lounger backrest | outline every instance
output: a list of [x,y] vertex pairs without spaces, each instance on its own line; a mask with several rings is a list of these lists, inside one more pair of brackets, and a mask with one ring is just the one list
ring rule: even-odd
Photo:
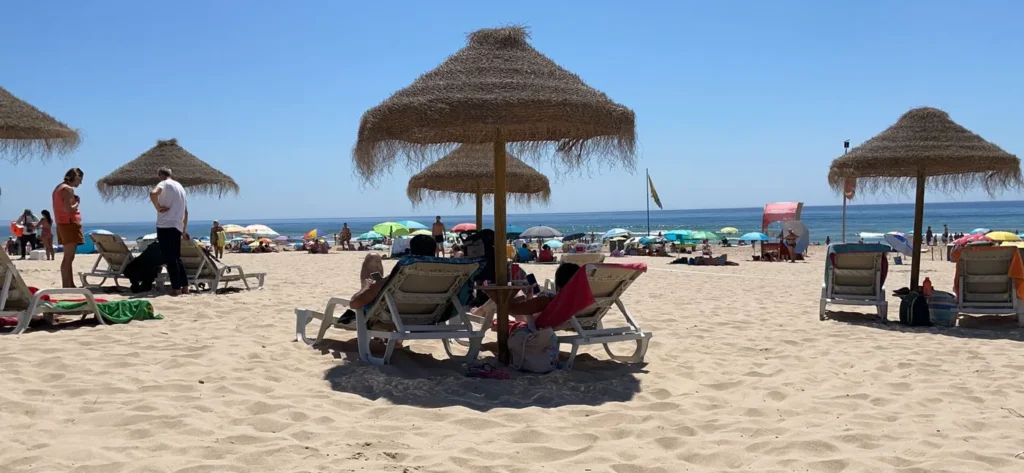
[[879,285],[879,274],[881,270],[881,259],[885,256],[881,253],[865,252],[858,253],[838,253],[833,255],[834,261],[832,268],[832,295],[869,296],[877,296],[882,289]]
[[[23,279],[12,261],[5,252],[0,251],[0,304],[2,304],[1,310],[23,310],[27,309],[31,301],[31,293],[28,286]],[[6,299],[3,298],[3,291],[6,290]]]
[[598,253],[576,253],[574,254],[563,254],[560,258],[560,263],[572,263],[582,267],[589,264],[603,263],[605,260],[605,255]]
[[132,259],[132,255],[131,251],[120,237],[115,235],[93,233],[89,235],[93,242],[97,251],[102,259],[107,263],[110,268],[122,268],[124,264]]
[[1016,248],[1008,247],[995,249],[989,248],[974,250],[968,248],[961,252],[958,267],[962,284],[961,298],[965,302],[981,302],[985,303],[1004,302],[1012,302],[1014,287],[1012,280],[1009,276],[1010,268]]
[[181,258],[187,274],[189,278],[215,278],[217,270],[216,262],[212,261],[205,251],[199,247],[199,243],[193,240],[183,239],[181,245]]
[[636,269],[607,265],[596,264],[585,267],[592,294],[596,302],[589,308],[579,312],[575,317],[582,327],[588,329],[596,327],[600,321],[609,310],[643,272]]
[[367,315],[368,320],[395,323],[390,302],[394,305],[393,309],[397,310],[402,325],[434,325],[449,319],[449,303],[479,268],[479,263],[414,262],[399,267],[392,273],[377,299],[371,306]]

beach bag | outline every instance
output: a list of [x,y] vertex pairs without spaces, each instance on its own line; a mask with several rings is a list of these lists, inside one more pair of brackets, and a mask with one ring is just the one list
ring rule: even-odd
[[508,339],[508,346],[511,357],[511,366],[521,371],[537,373],[547,373],[556,369],[558,360],[558,342],[557,337],[551,328],[545,328],[535,331],[524,325],[515,329]]
[[911,292],[903,296],[900,304],[899,317],[901,323],[910,326],[926,326],[931,325],[930,316],[927,298],[922,294],[915,292]]

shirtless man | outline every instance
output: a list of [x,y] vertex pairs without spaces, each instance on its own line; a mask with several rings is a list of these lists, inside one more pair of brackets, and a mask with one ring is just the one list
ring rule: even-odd
[[441,217],[436,215],[436,220],[432,226],[432,234],[436,243],[436,247],[435,256],[444,257],[444,246],[446,229],[444,225],[441,221]]

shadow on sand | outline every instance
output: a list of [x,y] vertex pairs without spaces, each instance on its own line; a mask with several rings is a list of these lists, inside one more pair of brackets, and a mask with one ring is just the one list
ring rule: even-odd
[[[319,350],[345,362],[327,370],[324,375],[333,390],[358,395],[370,400],[385,399],[397,404],[417,407],[434,408],[460,406],[479,411],[486,411],[497,408],[556,407],[572,405],[595,406],[610,402],[624,402],[632,399],[641,388],[636,374],[644,372],[642,364],[630,365],[582,354],[577,357],[572,370],[560,370],[546,374],[530,374],[507,369],[511,379],[503,380],[472,378],[466,376],[467,368],[464,363],[445,358],[440,360],[429,354],[418,353],[409,349],[397,349],[388,366],[376,367],[359,360],[356,339],[347,341],[325,340]],[[485,344],[480,357],[493,356],[497,348],[496,342]],[[384,349],[380,344],[371,347],[375,353]],[[489,362],[498,365],[492,357]]]
[[864,313],[837,311],[827,311],[827,320],[894,332],[921,334],[929,334],[959,338],[1024,341],[1024,330],[1018,327],[1016,318],[1011,316],[1002,316],[960,315],[956,327],[949,327],[937,325],[911,327],[899,323],[898,319],[890,318],[887,324],[880,323],[877,315]]

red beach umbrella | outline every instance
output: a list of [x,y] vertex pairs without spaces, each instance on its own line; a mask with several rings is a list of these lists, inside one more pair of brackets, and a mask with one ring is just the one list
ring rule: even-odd
[[476,230],[476,225],[473,223],[460,223],[451,229],[451,231],[456,233],[460,232]]

